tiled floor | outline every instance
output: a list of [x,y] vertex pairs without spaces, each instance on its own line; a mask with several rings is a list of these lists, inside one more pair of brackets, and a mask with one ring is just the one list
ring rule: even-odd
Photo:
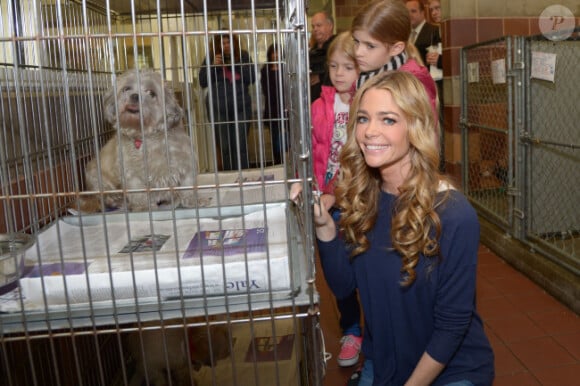
[[[560,303],[485,247],[480,246],[477,291],[477,302],[479,311],[484,321],[487,334],[495,352],[496,370],[495,386],[573,386],[580,385],[580,317]],[[319,266],[317,279],[321,298],[321,324],[324,332],[326,348],[334,357],[328,361],[324,386],[343,386],[355,367],[343,369],[338,366],[335,359],[339,349],[340,332],[338,325],[338,315],[331,293],[327,287]]]

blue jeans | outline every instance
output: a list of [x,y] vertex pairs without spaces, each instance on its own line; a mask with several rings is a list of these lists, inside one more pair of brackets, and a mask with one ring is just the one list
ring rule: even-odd
[[373,375],[374,373],[373,368],[373,364],[372,360],[368,359],[365,359],[363,364],[363,368],[361,374],[360,380],[359,381],[358,386],[372,386],[373,382]]
[[[374,373],[372,360],[365,359],[358,386],[372,386],[373,382],[373,375]],[[474,384],[468,380],[462,380],[447,384],[446,386],[474,386]]]

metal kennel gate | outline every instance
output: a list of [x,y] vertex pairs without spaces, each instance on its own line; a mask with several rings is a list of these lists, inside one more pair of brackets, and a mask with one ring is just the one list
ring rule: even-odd
[[580,205],[580,195],[576,186],[580,173],[580,145],[578,141],[580,112],[577,107],[580,94],[576,85],[580,55],[580,31],[577,26],[566,39],[554,41],[543,35],[526,37],[509,36],[464,47],[461,52],[462,87],[461,118],[463,145],[463,174],[464,188],[470,199],[484,218],[505,230],[506,234],[526,244],[530,249],[557,264],[577,277],[580,273]]
[[[142,1],[8,0],[0,3],[0,80],[2,125],[0,129],[0,347],[0,377],[3,385],[320,385],[324,368],[314,275],[314,252],[311,207],[310,127],[308,105],[306,12],[302,1],[286,0],[182,0]],[[99,150],[118,133],[103,117],[103,96],[127,70],[153,68],[173,91],[183,110],[184,128],[192,142],[185,147],[196,152],[199,169],[196,185],[132,189],[103,187],[87,192],[85,169],[92,158],[100,162]],[[211,90],[200,87],[200,72],[216,36],[237,39],[252,61],[247,65],[254,80],[247,88],[251,101],[249,120],[236,119],[236,144],[248,148],[248,168],[222,171],[216,146],[216,113],[205,105]],[[126,201],[133,194],[179,191],[191,192],[198,198],[196,207],[184,208],[150,202],[147,212],[105,207],[106,198],[115,193]],[[261,67],[274,63],[281,70],[275,80],[278,92],[277,119],[265,119]],[[304,206],[288,202],[289,184],[303,183]],[[281,129],[282,163],[274,163],[272,133],[276,126]],[[83,212],[78,204],[85,197],[97,197],[101,206],[97,212]],[[266,58],[271,44],[278,46],[278,58]],[[139,97],[139,121],[144,127],[143,97]],[[119,153],[124,175],[128,161]],[[247,126],[247,144],[239,132]],[[170,96],[164,92],[158,99],[164,102]],[[234,80],[238,67],[230,65]],[[137,90],[145,80],[138,75]]]

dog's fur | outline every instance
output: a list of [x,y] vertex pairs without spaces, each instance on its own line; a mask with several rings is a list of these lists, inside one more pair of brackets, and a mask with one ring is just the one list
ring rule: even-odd
[[[117,78],[116,85],[104,95],[104,115],[107,121],[117,129],[117,133],[101,149],[98,157],[91,160],[86,166],[85,179],[87,190],[106,192],[112,190],[170,188],[195,185],[197,173],[197,157],[193,149],[192,140],[187,134],[182,123],[183,111],[177,102],[173,92],[163,81],[159,73],[151,70],[133,70],[125,73]],[[192,189],[162,190],[127,194],[127,209],[135,211],[147,210],[161,205],[176,207],[195,207],[197,203]],[[92,212],[102,210],[98,196],[81,200],[80,210],[84,212]],[[106,194],[105,199],[106,208],[124,207],[123,194]],[[100,174],[96,163],[100,161]]]
[[202,366],[215,366],[218,360],[226,358],[230,355],[229,333],[227,327],[220,325],[212,325],[208,327],[170,327],[163,329],[145,330],[140,334],[136,332],[132,333],[128,336],[128,348],[136,363],[135,372],[131,380],[130,386],[141,386],[147,378],[150,385],[161,386],[168,385],[170,380],[172,385],[190,385],[194,376],[191,371],[199,371]]

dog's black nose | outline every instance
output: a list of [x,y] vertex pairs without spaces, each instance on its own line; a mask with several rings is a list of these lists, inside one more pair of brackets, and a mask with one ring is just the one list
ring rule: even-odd
[[136,93],[130,95],[130,99],[132,103],[138,103],[139,101],[139,95]]

